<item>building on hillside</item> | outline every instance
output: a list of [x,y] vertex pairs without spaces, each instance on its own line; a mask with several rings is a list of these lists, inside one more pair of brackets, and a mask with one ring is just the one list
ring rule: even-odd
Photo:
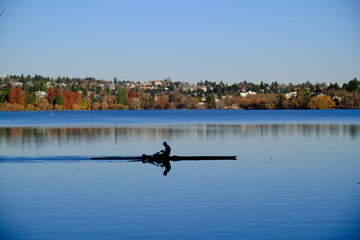
[[33,87],[35,85],[30,81],[25,84],[29,86],[29,87]]
[[203,90],[205,92],[207,92],[207,87],[205,86],[199,86],[198,89]]
[[108,87],[111,91],[112,89],[112,91],[116,89],[116,84],[115,84],[111,82],[112,83],[107,84],[106,87]]
[[94,98],[95,98],[99,100],[102,100],[102,96],[99,94],[95,93],[93,94]]
[[180,87],[181,87],[183,91],[194,91],[194,86],[191,85],[187,83],[183,84],[181,84]]
[[156,86],[160,85],[160,86],[164,84],[164,81],[162,80],[153,80],[155,81],[151,81],[147,82],[150,84],[148,85],[152,85]]
[[44,91],[37,91],[36,93],[36,97],[39,98],[43,98],[47,96],[47,93]]
[[234,104],[233,104],[228,108],[233,109],[239,109],[238,105]]
[[17,82],[13,82],[10,84],[14,87],[22,87],[23,85],[23,83],[16,81]]
[[124,84],[127,88],[136,88],[136,87],[135,83],[128,82]]
[[197,106],[198,109],[205,109],[205,102],[199,102]]
[[250,91],[247,92],[243,93],[245,92],[240,93],[241,98],[242,97],[246,97],[248,95],[256,95],[256,92]]
[[291,93],[287,93],[286,92],[285,97],[287,100],[292,98],[296,98],[297,96],[297,92],[289,92]]

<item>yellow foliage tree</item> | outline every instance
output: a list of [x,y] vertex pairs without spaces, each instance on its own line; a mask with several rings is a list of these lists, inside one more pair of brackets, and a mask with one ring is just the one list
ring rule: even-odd
[[249,109],[253,108],[254,101],[252,100],[254,99],[239,97],[237,99],[236,97],[235,103],[239,108],[244,109]]
[[50,104],[49,103],[47,100],[43,99],[38,99],[38,105],[37,103],[39,110],[44,110],[44,111],[48,110],[52,110],[52,105]]
[[336,105],[334,101],[329,97],[331,96],[322,96],[318,95],[318,96],[311,98],[311,99],[308,104],[308,107],[311,109],[331,109],[335,107]]
[[35,111],[36,109],[34,105],[30,104],[27,105],[25,110],[28,111]]
[[82,106],[79,104],[74,104],[72,109],[76,111],[78,111],[82,109]]
[[63,110],[63,106],[61,105],[55,104],[54,108],[56,111],[60,111]]
[[96,102],[92,105],[92,109],[95,110],[101,109],[100,108],[100,104]]
[[3,102],[5,103],[1,104],[0,111],[24,111],[26,106],[22,105],[16,103],[12,104],[8,102]]
[[112,109],[117,110],[121,109],[122,105],[121,103],[116,103],[116,102],[110,105],[111,110]]
[[101,109],[104,110],[108,110],[109,106],[109,105],[106,101],[102,101],[100,105]]

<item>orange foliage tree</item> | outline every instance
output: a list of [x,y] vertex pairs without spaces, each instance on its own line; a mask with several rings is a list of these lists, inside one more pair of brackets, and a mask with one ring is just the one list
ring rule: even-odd
[[10,89],[8,96],[9,102],[9,103],[13,105],[14,104],[25,105],[24,98],[24,94],[23,96],[21,88],[17,87]]
[[10,89],[10,91],[8,95],[9,103],[11,104],[15,104],[16,102],[16,92],[15,88],[11,88],[13,89]]
[[51,88],[49,88],[47,92],[48,103],[49,101],[50,105],[53,101],[53,99],[55,99],[53,95],[53,89]]
[[24,98],[24,94],[23,96],[21,88],[17,87],[15,91],[15,93],[16,103],[21,105],[25,105]]
[[133,99],[137,98],[137,96],[136,92],[131,89],[128,91],[128,103],[130,106],[130,102],[131,103]]
[[54,101],[60,92],[60,89],[56,88],[56,89],[49,88],[48,91],[48,97],[47,97],[50,104],[54,103]]
[[79,92],[77,92],[73,95],[75,95],[74,98],[74,104],[79,105],[81,106],[82,102],[81,101],[81,93]]
[[[61,92],[64,100],[64,109],[73,110],[81,110],[82,108],[82,104],[81,93],[79,92],[75,92],[75,93],[70,90],[67,91],[65,90]],[[58,94],[59,93],[55,94],[58,95]],[[60,90],[59,91],[60,93]]]
[[64,90],[63,92],[62,90],[62,94],[64,99],[65,109],[72,109],[73,107],[73,93],[70,89],[69,91]]

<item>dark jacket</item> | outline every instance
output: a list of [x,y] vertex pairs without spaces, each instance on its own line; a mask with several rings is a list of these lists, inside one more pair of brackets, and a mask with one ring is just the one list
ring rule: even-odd
[[165,146],[164,155],[165,157],[169,157],[170,155],[171,149],[169,145],[167,145]]

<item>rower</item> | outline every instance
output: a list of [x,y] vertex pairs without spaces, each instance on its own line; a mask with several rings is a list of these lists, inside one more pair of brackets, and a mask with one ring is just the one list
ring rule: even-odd
[[165,142],[164,140],[163,145],[165,148],[165,150],[163,150],[159,151],[163,154],[160,155],[162,159],[161,163],[165,168],[163,175],[166,176],[171,169],[170,159],[169,158],[171,150],[170,146],[168,145],[166,141]]
[[169,158],[171,150],[170,146],[168,145],[166,141],[165,142],[164,140],[163,145],[165,148],[165,150],[161,150],[160,152],[161,152],[163,157],[168,158]]

